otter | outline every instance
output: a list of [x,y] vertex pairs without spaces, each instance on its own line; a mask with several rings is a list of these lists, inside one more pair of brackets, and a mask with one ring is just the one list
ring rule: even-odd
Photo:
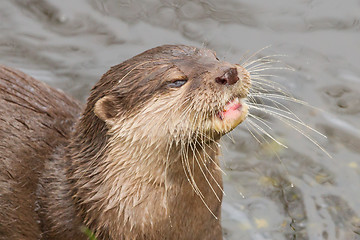
[[238,125],[246,118],[248,110],[246,99],[251,84],[249,72],[239,65],[219,60],[213,50],[179,45],[164,45],[146,51],[110,69],[93,88],[83,110],[82,104],[61,92],[19,71],[3,66],[0,69],[0,239],[88,239],[83,229],[90,230],[97,239],[137,239],[141,240],[178,239],[222,239],[222,229],[220,224],[222,193],[222,177],[219,165],[219,139]]

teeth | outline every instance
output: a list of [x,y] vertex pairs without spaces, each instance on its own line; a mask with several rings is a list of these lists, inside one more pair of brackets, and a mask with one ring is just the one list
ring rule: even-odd
[[228,111],[230,109],[231,105],[230,103],[236,103],[234,104],[239,103],[243,104],[242,103],[243,99],[239,100],[239,98],[237,97],[227,103],[224,107],[224,111]]

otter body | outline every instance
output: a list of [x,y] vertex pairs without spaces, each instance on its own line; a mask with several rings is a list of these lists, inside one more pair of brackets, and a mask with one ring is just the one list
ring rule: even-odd
[[[64,94],[16,70],[1,66],[0,71],[0,188],[0,239],[42,239],[43,221],[39,215],[40,211],[39,206],[41,196],[39,196],[40,180],[44,173],[46,165],[50,164],[57,149],[64,151],[69,139],[71,130],[81,111],[78,103]],[[54,198],[51,204],[55,207],[58,203]],[[63,206],[57,206],[65,210]]]
[[243,100],[247,95],[250,84],[249,74],[241,66],[219,61],[213,51],[185,46],[167,45],[148,50],[110,69],[93,88],[83,111],[79,103],[60,92],[18,71],[2,66],[0,72],[0,239],[87,239],[83,229],[90,229],[98,239],[215,239],[223,239],[220,222],[222,193],[222,179],[218,161],[218,139],[244,120],[247,113],[247,106]]

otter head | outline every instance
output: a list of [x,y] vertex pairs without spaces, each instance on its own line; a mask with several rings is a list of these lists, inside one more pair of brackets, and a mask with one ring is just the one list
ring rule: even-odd
[[250,77],[248,72],[239,65],[221,61],[216,56],[213,51],[186,46],[172,45],[165,45],[147,51],[111,68],[94,88],[97,98],[93,107],[96,116],[106,123],[110,134],[120,133],[121,137],[131,136],[132,138],[146,140],[151,134],[151,139],[164,140],[168,143],[201,138],[212,139],[217,139],[234,128],[246,118],[248,111],[248,107],[245,102],[250,86]]
[[[73,195],[85,223],[98,234],[108,231],[114,239],[120,239],[124,235],[135,236],[128,239],[137,239],[137,233],[145,236],[162,233],[172,237],[175,230],[180,234],[202,232],[197,229],[192,230],[186,229],[191,225],[181,223],[188,218],[204,223],[204,229],[214,228],[221,235],[218,218],[220,214],[220,206],[222,195],[222,182],[217,159],[218,149],[217,140],[246,119],[248,108],[245,101],[250,85],[249,73],[241,66],[219,61],[213,51],[185,46],[173,46],[167,45],[151,49],[111,68],[92,89],[85,111],[77,127],[70,147],[72,160],[69,175],[74,184]],[[179,229],[164,225],[170,215],[173,222]],[[186,211],[190,203],[193,211]],[[194,198],[194,191],[199,198]],[[146,239],[157,239],[155,236]]]

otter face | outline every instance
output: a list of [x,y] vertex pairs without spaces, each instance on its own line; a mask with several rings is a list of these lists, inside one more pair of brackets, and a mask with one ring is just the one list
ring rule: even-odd
[[171,136],[171,140],[192,139],[196,136],[211,138],[217,138],[232,130],[246,118],[248,111],[248,107],[245,102],[251,84],[249,73],[239,65],[223,62],[218,59],[213,51],[206,49],[200,49],[186,46],[166,45],[149,50],[128,60],[123,63],[112,68],[106,73],[98,84],[94,87],[93,92],[103,91],[102,94],[92,94],[98,96],[103,96],[99,99],[95,99],[94,111],[97,116],[106,123],[111,132],[117,131],[121,128],[123,132],[134,131],[133,137],[142,138],[149,134],[165,137]]

